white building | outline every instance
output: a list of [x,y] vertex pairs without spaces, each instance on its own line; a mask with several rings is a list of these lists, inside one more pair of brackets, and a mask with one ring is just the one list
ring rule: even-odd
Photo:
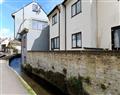
[[56,6],[48,15],[50,22],[49,21],[50,29],[50,50],[74,50],[93,49],[99,48],[106,49],[120,49],[120,5],[120,1],[118,0],[64,0],[64,2],[63,3]]
[[4,38],[0,40],[0,51],[5,52],[7,52],[7,47],[9,43],[11,40],[11,38]]
[[19,10],[12,14],[13,19],[14,17],[15,35],[17,35],[17,38],[21,38],[22,46],[22,60],[26,60],[27,51],[47,51],[49,48],[48,42],[49,42],[48,20],[47,15],[45,12],[38,3],[34,2],[31,3],[23,7]]

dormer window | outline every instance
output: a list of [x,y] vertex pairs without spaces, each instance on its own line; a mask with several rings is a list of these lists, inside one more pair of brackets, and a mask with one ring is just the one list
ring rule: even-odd
[[55,14],[52,18],[52,25],[56,24],[57,22],[57,14]]

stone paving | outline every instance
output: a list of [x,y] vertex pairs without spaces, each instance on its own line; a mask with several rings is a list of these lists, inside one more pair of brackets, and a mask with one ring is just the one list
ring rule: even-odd
[[29,95],[27,90],[23,85],[19,79],[16,73],[11,70],[8,65],[7,61],[3,60],[0,60],[0,95]]

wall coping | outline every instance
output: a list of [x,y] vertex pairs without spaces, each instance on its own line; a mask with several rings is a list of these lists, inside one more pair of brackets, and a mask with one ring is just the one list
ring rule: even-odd
[[96,50],[89,51],[85,50],[79,50],[73,51],[69,50],[71,51],[28,51],[28,53],[46,53],[59,54],[63,53],[66,54],[98,54],[96,55],[104,54],[109,55],[107,54],[120,55],[120,51],[112,50],[104,50],[100,51]]

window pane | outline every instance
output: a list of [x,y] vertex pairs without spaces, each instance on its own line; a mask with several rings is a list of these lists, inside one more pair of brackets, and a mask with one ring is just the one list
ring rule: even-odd
[[51,43],[51,49],[55,48],[54,47],[54,43],[52,38]]
[[42,30],[42,23],[38,21],[38,30]]
[[51,41],[51,48],[54,49],[59,49],[60,45],[59,44],[59,37],[55,38],[54,37]]
[[115,31],[114,38],[115,48],[120,48],[120,29],[119,29]]
[[73,35],[72,38],[72,47],[76,47],[76,35]]
[[42,29],[46,28],[48,26],[45,22],[42,26]]
[[80,33],[78,34],[77,35],[77,47],[81,47],[81,33]]
[[52,24],[54,24],[54,17],[52,17]]
[[55,23],[57,23],[57,15],[55,15],[54,19],[55,17]]
[[53,16],[52,19],[52,24],[58,23],[57,22],[57,14]]
[[59,37],[56,39],[57,43],[57,47],[55,48],[59,48]]
[[81,1],[78,1],[77,4],[77,12],[78,14],[81,10]]
[[53,48],[57,48],[57,41],[58,40],[54,39],[55,47]]
[[32,29],[37,29],[37,21],[33,20],[32,21]]
[[76,13],[76,5],[73,5],[72,8],[72,15],[73,17]]

